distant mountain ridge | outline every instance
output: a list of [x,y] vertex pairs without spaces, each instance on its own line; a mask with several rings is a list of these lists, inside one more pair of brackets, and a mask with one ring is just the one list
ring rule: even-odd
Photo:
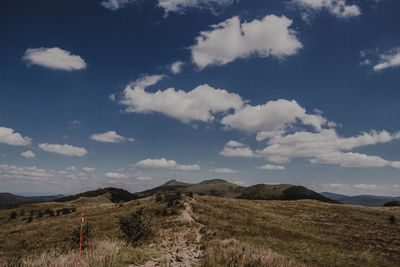
[[319,194],[331,199],[336,200],[344,204],[357,205],[375,207],[382,206],[387,202],[391,201],[392,200],[400,201],[400,197],[381,196],[369,195],[364,195],[350,196],[339,194],[328,192],[323,192]]
[[3,192],[5,193],[0,193],[0,204],[6,205],[11,204],[29,203],[34,202],[41,202],[52,201],[56,199],[65,196],[63,195],[40,196],[29,196],[31,197],[16,195],[9,193]]
[[[101,188],[96,190],[88,191],[74,195],[61,197],[53,196],[49,198],[41,197],[30,197],[14,196],[14,202],[0,202],[0,204],[8,204],[32,202],[49,201],[65,202],[75,200],[84,197],[90,198],[104,195],[111,201],[115,203],[128,201],[147,197],[157,193],[168,192],[192,192],[200,195],[204,195],[242,199],[257,200],[289,200],[312,199],[330,203],[341,203],[335,200],[317,193],[303,186],[299,186],[288,184],[279,184],[275,185],[263,184],[258,184],[248,187],[242,186],[220,179],[204,180],[199,183],[186,183],[175,180],[171,180],[161,185],[151,189],[136,193],[131,193],[126,190],[117,188]],[[12,195],[8,193],[2,193],[7,194]]]

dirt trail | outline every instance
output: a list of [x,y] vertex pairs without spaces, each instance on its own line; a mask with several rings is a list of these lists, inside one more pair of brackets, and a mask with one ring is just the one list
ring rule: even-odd
[[198,266],[202,252],[199,242],[201,241],[202,237],[201,230],[204,226],[194,220],[192,208],[189,202],[185,202],[184,205],[185,208],[178,218],[179,221],[184,222],[183,226],[179,227],[179,230],[172,233],[172,237],[163,240],[161,245],[162,249],[162,255],[159,257],[151,260],[140,266],[146,267],[157,266],[176,266],[183,267]]

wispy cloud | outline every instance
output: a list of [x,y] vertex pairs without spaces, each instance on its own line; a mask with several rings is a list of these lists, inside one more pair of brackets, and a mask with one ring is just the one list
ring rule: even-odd
[[38,145],[38,147],[44,151],[45,151],[62,155],[67,156],[73,156],[82,157],[86,155],[87,154],[87,150],[85,148],[75,147],[67,144],[63,145],[57,144],[51,144],[43,143]]
[[192,165],[183,165],[179,164],[174,160],[167,160],[164,158],[160,158],[162,159],[148,159],[142,160],[138,162],[134,165],[135,167],[146,168],[162,168],[175,170],[186,171],[195,171],[200,170],[200,166],[196,164]]
[[115,143],[130,142],[134,142],[134,139],[132,138],[127,138],[117,134],[116,131],[108,131],[108,132],[96,134],[92,134],[89,139],[100,142]]
[[48,68],[56,70],[62,70],[69,71],[85,69],[87,65],[85,61],[81,57],[77,55],[72,55],[69,51],[63,50],[57,47],[51,48],[45,48],[29,48],[27,49],[23,58],[27,63],[29,65],[37,65]]

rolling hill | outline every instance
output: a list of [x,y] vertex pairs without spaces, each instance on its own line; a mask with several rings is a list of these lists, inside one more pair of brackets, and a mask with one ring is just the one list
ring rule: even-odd
[[196,193],[202,195],[225,197],[254,200],[288,200],[311,199],[317,200],[329,203],[340,203],[338,202],[315,192],[305,187],[286,184],[271,185],[267,184],[259,184],[247,187],[237,185],[221,179],[214,179],[212,180],[206,180],[196,184],[184,183],[174,180],[172,180],[155,188],[138,193],[139,196],[149,196],[159,192],[177,191],[190,192]]

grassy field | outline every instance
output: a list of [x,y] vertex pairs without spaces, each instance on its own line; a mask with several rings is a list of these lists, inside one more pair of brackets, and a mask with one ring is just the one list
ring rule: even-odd
[[[201,230],[201,246],[203,252],[199,264],[203,266],[372,266],[398,266],[400,262],[400,208],[396,207],[374,208],[329,204],[313,200],[283,201],[243,200],[195,195],[196,201],[186,196],[182,200],[191,204],[194,219],[203,226]],[[182,208],[178,207],[171,211],[166,202],[156,200],[156,196],[124,203],[112,203],[106,195],[90,198],[82,198],[68,202],[52,202],[32,204],[25,204],[13,209],[0,209],[0,266],[75,266],[77,257],[77,247],[71,244],[71,234],[73,230],[79,228],[81,212],[85,212],[85,218],[93,227],[93,238],[84,253],[83,261],[89,266],[127,266],[131,264],[141,264],[166,252],[165,240],[173,241],[175,235],[184,229],[178,218]],[[119,218],[142,207],[144,215],[149,219],[155,234],[137,247],[125,245],[119,225]],[[393,215],[398,220],[392,224],[388,218]],[[192,238],[187,238],[186,243],[194,242],[194,233]],[[46,210],[54,210],[54,216],[44,212]],[[33,222],[27,222],[32,213]],[[17,218],[10,219],[14,211]],[[70,209],[63,215],[62,209]],[[60,210],[58,217],[56,210]]]
[[372,208],[343,205],[328,204],[312,200],[286,201],[258,201],[211,197],[200,197],[193,207],[197,220],[206,225],[205,232],[205,241],[221,240],[234,238],[249,246],[259,249],[271,249],[275,252],[307,266],[400,266],[400,226],[399,222],[392,224],[388,218],[393,215],[400,220],[400,208]]

